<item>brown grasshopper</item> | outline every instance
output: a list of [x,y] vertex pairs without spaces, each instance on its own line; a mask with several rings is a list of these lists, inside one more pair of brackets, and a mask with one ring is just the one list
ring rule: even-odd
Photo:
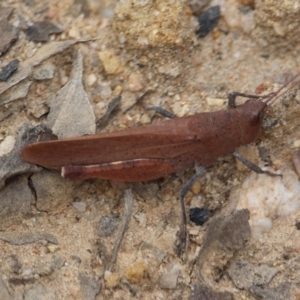
[[[260,168],[239,155],[235,150],[238,146],[250,144],[258,137],[262,124],[263,117],[270,106],[279,98],[297,85],[300,74],[298,74],[277,91],[265,96],[251,95],[240,93],[230,93],[228,97],[228,109],[212,112],[205,112],[178,118],[171,113],[159,108],[153,108],[159,113],[172,119],[155,124],[107,133],[36,143],[28,145],[22,149],[22,157],[25,161],[53,169],[61,169],[63,177],[74,179],[79,178],[99,178],[109,180],[131,182],[141,182],[154,180],[175,172],[196,166],[196,173],[182,188],[180,194],[180,200],[182,211],[182,223],[180,233],[181,242],[180,251],[184,251],[186,247],[187,232],[186,227],[187,222],[184,199],[187,192],[195,181],[204,173],[205,169],[213,164],[218,158],[231,153],[255,172],[272,175],[276,175]],[[248,97],[249,98],[244,104],[236,106],[236,96]]]

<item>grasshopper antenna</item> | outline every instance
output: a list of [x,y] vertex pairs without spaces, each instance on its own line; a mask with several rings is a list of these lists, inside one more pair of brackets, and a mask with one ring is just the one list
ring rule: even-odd
[[275,92],[271,93],[265,103],[266,103],[268,107],[272,105],[277,99],[287,94],[290,90],[294,88],[298,85],[300,84],[300,80],[296,80],[300,78],[300,73],[299,73],[296,75],[285,84],[279,89]]

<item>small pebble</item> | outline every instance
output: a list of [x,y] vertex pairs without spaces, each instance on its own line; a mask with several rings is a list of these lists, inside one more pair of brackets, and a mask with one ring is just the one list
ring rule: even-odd
[[124,44],[126,42],[126,38],[124,36],[120,36],[119,39],[120,44]]
[[110,272],[111,271],[105,271],[104,276],[105,281],[106,283],[106,287],[111,289],[117,287],[120,281],[120,276],[118,274]]
[[32,269],[24,269],[22,273],[23,276],[28,276],[32,274]]
[[149,43],[149,41],[147,37],[139,37],[137,41],[139,44],[144,45],[148,45]]
[[126,270],[125,275],[127,279],[130,283],[136,284],[138,283],[145,277],[148,266],[146,262],[142,260],[138,260],[140,261],[137,261]]
[[99,58],[101,61],[103,65],[106,72],[106,73],[111,74],[117,74],[122,72],[123,70],[121,63],[119,59],[112,51],[108,50],[104,50],[99,52]]
[[42,80],[49,79],[53,78],[55,70],[55,68],[54,64],[50,63],[51,62],[46,62],[40,66],[36,67],[34,73],[34,78],[37,80]]
[[108,85],[103,85],[100,92],[100,96],[102,99],[106,99],[110,97],[112,94],[112,90],[110,86]]
[[196,195],[199,194],[201,189],[201,185],[200,181],[197,181],[192,185],[191,190],[195,196]]
[[160,288],[165,289],[175,289],[177,284],[177,280],[179,275],[180,267],[178,264],[169,264],[167,267],[168,271],[161,275],[158,282]]
[[86,82],[88,86],[92,86],[96,83],[97,79],[96,75],[95,74],[92,74],[88,75],[88,76],[86,80]]
[[225,100],[220,98],[216,98],[208,97],[206,99],[208,105],[213,106],[220,106],[224,105]]
[[37,119],[41,118],[43,116],[49,112],[49,107],[43,103],[36,103],[32,108],[28,110],[29,113]]
[[74,27],[70,29],[69,32],[69,37],[73,39],[79,39],[80,37],[80,33],[76,27]]
[[82,202],[73,202],[72,204],[74,208],[80,212],[84,212],[86,209],[86,203]]
[[189,105],[182,105],[180,102],[176,101],[178,102],[174,102],[174,104],[172,106],[172,111],[177,117],[181,117],[189,113],[190,108]]
[[299,148],[300,146],[300,140],[295,140],[293,144],[293,145],[295,148]]
[[61,85],[63,86],[69,81],[69,77],[65,76],[64,75],[61,79]]
[[176,101],[180,101],[181,99],[180,95],[178,94],[177,93],[174,97],[175,102]]
[[241,17],[241,26],[244,32],[248,33],[252,31],[255,27],[255,16],[253,12],[252,11],[246,14],[242,14]]
[[151,121],[150,117],[146,114],[142,114],[141,118],[140,119],[141,124],[146,125],[146,124],[150,124],[151,122]]
[[102,12],[103,16],[104,17],[109,19],[113,17],[114,15],[114,7],[112,6],[106,6],[108,7],[104,7]]
[[176,101],[172,106],[172,111],[175,115],[179,115],[180,111],[181,113],[182,108],[181,104],[179,103],[181,102]]
[[121,85],[117,85],[114,89],[113,91],[113,95],[117,95],[121,94],[121,93],[123,89]]
[[141,214],[137,214],[135,217],[139,222],[140,223],[142,227],[146,228],[147,224],[147,218],[145,213],[139,213]]
[[58,249],[58,245],[55,245],[51,244],[47,246],[48,249],[50,253],[53,253]]
[[240,16],[241,16],[240,11],[239,11],[237,6],[231,5],[227,5],[225,9],[222,12],[224,18],[228,25],[232,28],[239,28],[241,23]]
[[128,90],[132,92],[138,92],[144,89],[143,80],[143,76],[139,73],[131,73],[128,78],[128,84],[127,82],[128,88]]
[[0,156],[2,156],[10,152],[11,152],[14,147],[15,143],[15,138],[12,136],[7,136],[0,145]]

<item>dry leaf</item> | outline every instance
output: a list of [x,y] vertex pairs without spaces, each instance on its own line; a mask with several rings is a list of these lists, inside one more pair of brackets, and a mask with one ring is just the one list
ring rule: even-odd
[[60,138],[79,136],[87,134],[94,134],[96,129],[94,112],[89,99],[84,89],[82,82],[82,71],[83,73],[82,55],[80,51],[78,51],[76,58],[73,64],[73,68],[69,82],[59,91],[53,96],[48,99],[47,103],[51,108],[48,116],[46,125]]

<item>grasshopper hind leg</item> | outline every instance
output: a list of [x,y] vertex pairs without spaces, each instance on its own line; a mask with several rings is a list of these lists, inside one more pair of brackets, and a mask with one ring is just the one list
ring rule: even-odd
[[71,179],[77,179],[98,178],[108,180],[118,181],[133,182],[141,182],[155,180],[163,177],[176,171],[175,170],[174,167],[170,164],[159,159],[134,159],[136,160],[121,161],[117,162],[100,164],[94,165],[71,165],[62,167],[62,171],[61,172],[63,177]]
[[205,168],[201,166],[196,166],[196,172],[182,187],[180,191],[179,201],[180,201],[182,217],[181,215],[181,223],[180,230],[178,234],[177,239],[175,246],[175,250],[178,255],[181,256],[186,252],[188,245],[189,239],[188,241],[187,226],[187,220],[185,203],[184,199],[187,193],[195,182],[204,174],[205,170]]

